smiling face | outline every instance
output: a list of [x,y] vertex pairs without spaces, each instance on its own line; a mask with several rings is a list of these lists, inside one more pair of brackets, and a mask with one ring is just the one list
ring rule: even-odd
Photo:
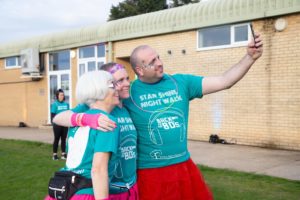
[[138,74],[140,79],[145,82],[153,83],[158,81],[162,78],[164,73],[163,68],[163,64],[159,56],[155,50],[150,47],[146,47],[148,48],[141,49],[138,53],[138,64],[136,68],[136,70]]
[[103,101],[105,104],[113,107],[119,104],[120,102],[119,98],[119,94],[114,83],[111,80],[108,84],[108,89],[106,97],[103,100]]
[[117,91],[118,91],[120,99],[125,99],[129,97],[130,82],[128,74],[126,70],[124,69],[120,69],[113,74],[115,86]]
[[58,101],[60,102],[64,101],[64,93],[63,92],[59,92],[58,95]]

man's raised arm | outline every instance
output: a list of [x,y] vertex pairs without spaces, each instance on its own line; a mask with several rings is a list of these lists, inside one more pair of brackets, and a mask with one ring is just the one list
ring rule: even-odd
[[241,80],[251,67],[258,58],[261,57],[263,50],[263,43],[260,36],[256,35],[255,43],[253,39],[248,45],[247,48],[247,52],[245,56],[236,64],[233,66],[228,70],[219,76],[205,77],[203,78],[202,85],[203,95],[204,95],[220,91],[222,90],[231,88],[234,85],[240,80]]

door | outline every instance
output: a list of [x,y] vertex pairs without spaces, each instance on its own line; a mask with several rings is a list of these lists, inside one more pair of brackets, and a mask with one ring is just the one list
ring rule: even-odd
[[56,100],[55,95],[55,94],[58,89],[62,89],[64,91],[65,97],[65,101],[68,103],[70,103],[70,75],[69,71],[62,71],[60,72],[51,73],[49,76],[50,85],[49,83],[50,100],[50,104],[51,104]]
[[70,51],[68,50],[63,50],[65,51],[61,51],[50,53],[49,54],[49,60],[48,81],[48,111],[49,109],[48,116],[48,123],[50,123],[50,107],[52,103],[56,100],[55,94],[58,89],[62,89],[64,91],[65,97],[65,101],[70,104],[70,108],[71,106],[71,85],[70,56]]

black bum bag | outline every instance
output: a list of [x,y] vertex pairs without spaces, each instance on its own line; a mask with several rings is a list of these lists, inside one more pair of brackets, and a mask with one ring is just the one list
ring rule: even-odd
[[48,193],[50,197],[60,200],[69,200],[75,193],[81,189],[87,188],[91,188],[92,186],[92,180],[84,177],[73,172],[69,171],[57,171],[59,172],[55,172],[54,176],[50,179],[48,186]]

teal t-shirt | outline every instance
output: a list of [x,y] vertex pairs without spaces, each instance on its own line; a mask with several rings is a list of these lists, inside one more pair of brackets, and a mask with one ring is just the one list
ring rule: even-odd
[[[110,180],[115,172],[116,166],[118,163],[117,150],[119,142],[119,127],[108,133],[86,127],[71,127],[68,133],[67,144],[67,149],[68,155],[65,167],[61,169],[71,171],[72,171],[83,176],[87,178],[91,178],[91,171],[94,153],[99,152],[112,152],[108,165],[108,169],[109,179]],[[114,121],[116,121],[116,119],[110,115],[102,111],[94,109],[90,109],[84,113],[93,114],[99,114],[99,113],[107,115]],[[94,189],[90,188],[79,190],[76,194],[93,194],[93,190]]]
[[131,97],[125,100],[124,104],[127,108],[138,132],[138,168],[154,168],[166,166],[186,161],[190,156],[187,147],[187,133],[188,125],[189,101],[195,98],[202,98],[202,77],[198,76],[180,74],[172,75],[165,74],[159,82],[152,84],[144,83],[139,80],[134,81],[131,86]]
[[[116,171],[111,181],[111,185],[121,185],[126,184],[133,185],[136,181],[136,177],[137,161],[136,163],[137,155],[137,134],[136,129],[126,108],[124,107],[121,108],[117,106],[111,113],[117,120],[120,130],[120,141],[118,150],[118,154],[120,158]],[[115,193],[112,189],[110,193]]]
[[69,110],[69,104],[63,101],[64,102],[60,102],[56,100],[55,102],[51,104],[51,113],[56,114],[57,114],[64,111]]
[[[116,118],[118,126],[120,131],[119,136],[119,144],[117,154],[119,159],[117,162],[117,166],[115,172],[112,177],[110,185],[110,193],[117,193],[114,189],[113,185],[127,185],[125,184],[133,185],[136,181],[136,172],[137,146],[136,148],[137,142],[137,133],[134,125],[126,108],[125,107],[119,108],[121,107],[116,106],[110,114]],[[85,112],[89,107],[85,104],[80,104],[71,110],[77,113]]]

